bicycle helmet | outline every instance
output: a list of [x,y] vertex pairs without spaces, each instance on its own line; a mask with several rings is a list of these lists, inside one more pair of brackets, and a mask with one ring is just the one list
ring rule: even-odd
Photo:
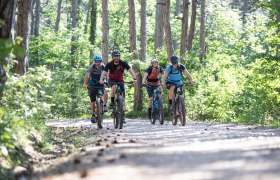
[[113,50],[112,55],[113,56],[120,56],[120,51],[118,50]]
[[96,55],[93,59],[95,62],[100,63],[102,62],[102,57],[98,55]]
[[176,55],[172,55],[171,58],[171,63],[173,64],[177,64],[179,59]]
[[153,59],[152,58],[150,62],[152,63],[153,62],[157,62],[159,61],[155,58],[154,58]]

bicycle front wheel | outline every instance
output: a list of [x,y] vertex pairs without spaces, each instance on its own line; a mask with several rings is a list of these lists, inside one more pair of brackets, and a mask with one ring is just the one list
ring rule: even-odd
[[171,106],[173,114],[171,115],[173,115],[172,119],[172,123],[174,126],[177,125],[178,118],[177,114],[178,110],[178,99],[175,99],[174,97],[173,102],[174,103],[172,107]]
[[163,108],[164,110],[163,106],[163,102],[161,97],[158,97],[158,116],[160,124],[163,125],[164,123],[164,113]]
[[181,123],[182,126],[185,126],[186,122],[186,111],[184,99],[182,96],[179,96],[178,102],[178,106],[179,116]]
[[124,105],[123,98],[124,97],[120,96],[118,98],[118,104],[117,109],[118,115],[119,129],[122,129],[123,127],[124,112]]
[[158,111],[153,108],[152,111],[152,116],[150,118],[151,124],[155,124],[157,116]]
[[103,125],[102,127],[103,120],[102,111],[103,111],[102,107],[103,109],[103,104],[100,98],[98,98],[96,103],[97,113],[97,124],[98,128],[102,129]]

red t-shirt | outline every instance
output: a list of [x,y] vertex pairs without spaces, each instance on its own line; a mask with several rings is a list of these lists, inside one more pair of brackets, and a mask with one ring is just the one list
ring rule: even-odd
[[109,62],[108,62],[105,67],[104,71],[108,72],[109,70],[109,80],[112,80],[118,82],[124,82],[123,78],[124,76],[124,71],[125,69],[128,70],[130,69],[130,67],[127,62],[123,61],[124,60],[119,60],[119,63],[116,65],[113,60]]

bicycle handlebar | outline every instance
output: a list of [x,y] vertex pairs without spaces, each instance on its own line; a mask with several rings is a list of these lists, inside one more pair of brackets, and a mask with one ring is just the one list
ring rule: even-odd
[[135,82],[131,81],[129,82],[111,82],[108,84],[116,85],[123,84],[127,83],[125,84],[133,84]]
[[160,87],[162,85],[154,85],[146,84],[142,84],[142,87]]

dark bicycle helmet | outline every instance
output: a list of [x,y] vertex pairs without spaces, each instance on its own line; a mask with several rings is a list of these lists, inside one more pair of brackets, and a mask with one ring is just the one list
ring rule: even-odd
[[97,55],[92,59],[96,62],[102,62],[102,57],[98,55]]
[[118,50],[113,50],[112,55],[113,56],[120,56],[120,51]]
[[171,58],[171,63],[173,64],[177,64],[179,59],[176,55],[172,55]]

